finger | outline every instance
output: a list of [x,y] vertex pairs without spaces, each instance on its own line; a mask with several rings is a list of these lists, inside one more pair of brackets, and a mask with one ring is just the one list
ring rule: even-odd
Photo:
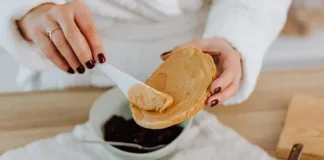
[[[162,53],[160,56],[160,58],[164,61],[169,58],[171,54],[169,54],[173,51],[169,51]],[[213,54],[215,55],[219,54],[218,55],[221,53],[216,53],[204,52],[207,53],[211,55]]]
[[[227,48],[229,47],[225,47],[225,41],[221,39],[211,38],[207,39],[201,39],[193,40],[187,43],[180,45],[177,46],[172,50],[176,50],[184,48],[192,47],[196,48],[200,48],[202,51],[202,52],[210,54],[212,56],[218,56],[223,52],[231,52],[233,51]],[[161,55],[161,59],[164,60],[166,60],[169,56],[169,54],[170,53],[166,52]],[[216,41],[217,43],[214,42]]]
[[54,14],[53,15],[55,20],[57,21],[61,28],[63,32],[66,39],[70,45],[77,57],[78,57],[79,61],[90,69],[94,67],[95,63],[92,57],[91,51],[88,44],[86,40],[75,23],[74,21],[73,14],[72,12],[67,12],[69,11],[57,9],[58,11],[53,10]]
[[225,89],[221,92],[217,94],[213,95],[208,99],[207,104],[209,106],[213,107],[220,103],[221,103],[230,98],[234,96],[235,96],[238,91],[239,87],[239,83],[237,82],[230,84],[226,89]]
[[95,61],[99,63],[104,63],[106,60],[105,56],[106,57],[99,33],[89,13],[84,5],[80,6],[80,9],[83,9],[84,12],[76,12],[75,15],[75,21],[81,32],[85,38],[87,42],[88,43],[92,53],[92,55]]
[[220,57],[220,65],[222,69],[222,72],[218,78],[216,78],[216,80],[212,82],[210,89],[210,91],[212,94],[216,94],[220,92],[227,87],[238,78],[236,78],[237,74],[237,71],[239,67],[239,66],[236,65],[235,59],[228,55],[227,56],[223,55],[221,56]]
[[[216,38],[209,38],[207,39],[200,39],[194,40],[184,44],[178,46],[174,48],[174,50],[184,48],[190,47],[199,48],[205,53],[207,53],[213,56],[217,56],[221,53],[229,53],[233,52],[233,48],[232,47],[228,47],[228,43],[224,40]],[[215,43],[216,42],[218,43]]]
[[65,60],[56,48],[55,46],[49,38],[49,37],[44,34],[39,34],[34,40],[41,50],[47,57],[49,59],[59,68],[63,71],[71,74],[75,74],[73,70]]
[[69,64],[73,69],[75,71],[77,71],[81,74],[85,72],[85,69],[76,56],[71,47],[66,39],[62,30],[56,28],[59,28],[58,24],[52,23],[53,24],[46,23],[47,26],[44,26],[48,29],[47,30],[53,31],[51,34],[52,39],[51,39],[55,46],[59,52]]
[[205,39],[200,39],[198,40],[193,40],[189,42],[176,46],[174,49],[174,50],[190,47],[200,48],[202,49],[206,48],[205,46],[206,44],[202,42],[205,42]]

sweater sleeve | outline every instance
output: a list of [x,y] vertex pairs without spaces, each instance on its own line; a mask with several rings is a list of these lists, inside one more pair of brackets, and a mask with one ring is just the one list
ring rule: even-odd
[[242,59],[242,67],[243,69],[242,78],[239,91],[237,95],[224,102],[225,105],[239,103],[247,99],[254,89],[263,63],[263,58],[269,47],[279,35],[286,21],[289,8],[291,4],[291,0],[214,0],[211,7],[204,35],[205,38],[214,37],[223,38],[229,42],[240,52]]
[[8,1],[1,1],[0,4],[0,44],[6,51],[12,55],[14,59],[18,61],[18,63],[30,69],[35,70],[40,70],[48,68],[53,67],[53,65],[41,52],[37,47],[35,47],[21,36],[16,24],[16,20],[20,19],[33,8],[41,4],[46,3],[64,4],[66,0],[10,0]]

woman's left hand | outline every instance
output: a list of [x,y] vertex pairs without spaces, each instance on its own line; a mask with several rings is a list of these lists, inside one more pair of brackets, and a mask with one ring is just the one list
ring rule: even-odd
[[[181,48],[190,47],[194,47],[199,48],[205,53],[210,54],[213,58],[218,68],[217,68],[220,73],[217,77],[215,81],[213,81],[210,88],[211,90],[212,96],[208,99],[207,104],[212,107],[213,107],[236,95],[239,89],[240,82],[242,74],[241,59],[240,55],[230,43],[223,39],[215,38],[208,38],[206,39],[202,39],[194,40],[190,42],[177,46],[173,50]],[[161,55],[162,60],[166,60],[168,57],[170,52],[166,52]]]

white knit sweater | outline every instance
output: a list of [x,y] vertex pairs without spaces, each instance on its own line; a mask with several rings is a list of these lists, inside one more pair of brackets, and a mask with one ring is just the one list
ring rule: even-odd
[[[226,39],[236,47],[241,54],[243,61],[243,76],[239,92],[236,96],[228,100],[225,104],[239,103],[247,98],[254,89],[264,56],[268,48],[279,34],[285,22],[287,13],[291,0],[215,0],[211,2],[203,0],[101,0],[84,0],[85,4],[89,7],[102,38],[108,56],[107,61],[115,66],[141,80],[145,80],[161,62],[158,55],[178,45],[196,38],[207,37],[217,37]],[[35,47],[22,38],[15,25],[15,20],[19,19],[31,9],[43,3],[48,2],[63,4],[66,0],[11,0],[0,2],[0,44],[22,65],[17,78],[17,83],[26,91],[37,90],[62,89],[67,87],[90,86],[102,87],[114,84],[97,70],[88,71],[82,75],[69,75],[59,70]]]

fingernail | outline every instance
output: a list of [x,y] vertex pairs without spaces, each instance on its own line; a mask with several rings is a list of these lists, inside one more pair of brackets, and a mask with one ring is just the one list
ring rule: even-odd
[[105,57],[103,53],[100,53],[98,56],[99,63],[104,63],[106,61]]
[[221,91],[221,87],[217,87],[216,89],[215,87],[213,94],[216,94],[220,92]]
[[214,99],[211,103],[211,107],[212,107],[216,106],[219,102],[217,99],[215,101]]
[[171,53],[171,51],[168,51],[163,53],[160,55],[162,57]]
[[83,65],[80,65],[77,69],[78,73],[83,74],[85,71],[85,67],[84,69]]
[[70,67],[67,71],[68,73],[73,74],[76,72],[71,68]]
[[88,69],[91,69],[95,67],[95,61],[93,60],[88,60],[90,61],[86,62],[86,65]]

